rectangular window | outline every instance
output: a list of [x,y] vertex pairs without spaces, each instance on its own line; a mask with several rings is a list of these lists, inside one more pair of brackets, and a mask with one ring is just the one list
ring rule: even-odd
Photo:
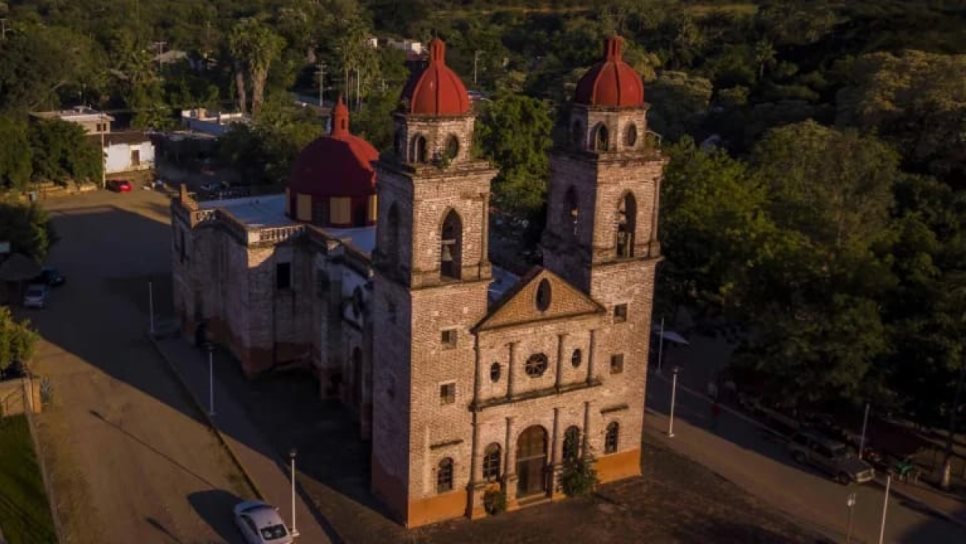
[[440,385],[440,405],[446,405],[455,403],[456,390],[455,387],[455,382],[452,382]]
[[131,166],[136,167],[140,165],[140,149],[131,149],[131,158],[130,160]]
[[457,343],[457,333],[456,329],[448,329],[442,331],[441,336],[441,342],[445,350],[446,349],[452,349],[456,347]]
[[351,222],[351,199],[347,197],[333,197],[329,199],[330,205],[330,214],[329,218],[331,222],[336,225],[349,225]]
[[292,281],[291,274],[291,263],[288,262],[276,263],[276,286],[277,290],[281,290],[290,289]]
[[627,304],[619,304],[614,306],[614,323],[624,323],[627,319]]
[[610,361],[610,374],[618,374],[623,372],[624,358],[624,354],[612,354]]

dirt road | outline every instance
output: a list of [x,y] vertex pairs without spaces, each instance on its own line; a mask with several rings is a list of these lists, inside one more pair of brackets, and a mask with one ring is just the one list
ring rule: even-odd
[[229,510],[238,497],[250,495],[242,477],[144,336],[148,279],[157,280],[159,305],[171,299],[163,294],[169,271],[167,198],[155,192],[137,190],[128,194],[97,192],[45,202],[60,237],[48,260],[69,278],[66,285],[52,291],[47,309],[26,312],[44,337],[34,361],[34,373],[50,378],[53,388],[53,406],[38,418],[40,437],[68,542],[105,544],[139,542],[237,542]]

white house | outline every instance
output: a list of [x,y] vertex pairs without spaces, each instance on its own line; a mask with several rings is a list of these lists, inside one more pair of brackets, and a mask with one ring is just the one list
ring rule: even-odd
[[121,132],[103,135],[103,144],[105,172],[107,175],[118,173],[150,169],[154,167],[155,159],[155,151],[153,143],[143,132]]
[[214,136],[221,136],[230,130],[233,124],[238,123],[246,123],[250,122],[250,118],[244,113],[227,113],[212,111],[202,108],[182,110],[181,114],[182,124],[186,129]]

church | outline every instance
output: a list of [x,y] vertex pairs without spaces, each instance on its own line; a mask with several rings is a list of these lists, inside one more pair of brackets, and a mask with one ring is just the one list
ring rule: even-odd
[[461,516],[485,517],[484,495],[491,490],[505,493],[509,510],[563,498],[559,475],[567,456],[591,456],[601,483],[639,475],[647,361],[655,272],[661,257],[657,233],[660,185],[666,160],[648,137],[643,80],[621,57],[622,39],[613,36],[604,43],[604,58],[579,81],[569,113],[569,141],[552,151],[546,227],[541,242],[544,264],[518,277],[490,263],[488,250],[491,183],[498,171],[473,153],[474,114],[464,82],[446,63],[444,41],[431,41],[428,58],[412,72],[394,116],[394,150],[381,154],[350,131],[348,110],[341,101],[333,108],[331,132],[308,145],[296,159],[284,194],[198,202],[184,190],[172,201],[174,306],[185,335],[203,333],[235,354],[247,376],[293,364],[311,368],[318,379],[320,396],[340,399],[358,421],[360,436],[371,441],[371,489],[401,524],[412,527]]

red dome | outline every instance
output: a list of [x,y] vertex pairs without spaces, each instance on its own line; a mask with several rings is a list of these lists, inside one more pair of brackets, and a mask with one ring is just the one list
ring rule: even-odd
[[445,63],[445,44],[440,38],[434,38],[429,44],[429,63],[420,73],[412,75],[403,91],[401,99],[405,113],[436,116],[461,115],[470,112],[470,103],[467,91],[462,81]]
[[378,153],[374,147],[365,140],[349,133],[349,111],[340,97],[332,113],[332,126],[330,134],[316,139],[303,149],[295,160],[288,181],[289,190],[295,193],[326,197],[347,197],[371,195],[375,193],[375,173],[370,163],[378,158]]
[[623,39],[617,36],[605,39],[605,60],[591,68],[581,79],[576,88],[575,99],[576,103],[592,106],[627,107],[642,107],[644,103],[644,88],[642,78],[632,67],[622,60],[622,50]]

